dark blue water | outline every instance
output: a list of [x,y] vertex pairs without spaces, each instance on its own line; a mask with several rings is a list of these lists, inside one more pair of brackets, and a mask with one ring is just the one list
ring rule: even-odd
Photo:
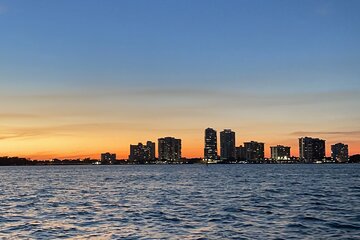
[[145,166],[45,166],[23,167],[0,167],[0,238],[25,239],[50,239],[57,238],[150,239],[360,239],[360,165],[313,165],[167,165]]

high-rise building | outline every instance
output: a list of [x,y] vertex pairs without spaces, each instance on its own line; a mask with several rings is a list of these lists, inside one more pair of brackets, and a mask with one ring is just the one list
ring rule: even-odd
[[147,144],[146,145],[149,150],[150,160],[154,160],[156,159],[155,154],[156,150],[155,146],[155,142],[147,141]]
[[301,137],[303,138],[299,138],[299,156],[300,160],[309,163],[319,161],[323,161],[325,157],[325,140],[324,140],[317,138],[305,137]]
[[235,146],[235,132],[234,132],[229,129],[225,129],[224,131],[220,132],[220,156],[222,160],[235,160],[236,155]]
[[181,139],[177,139],[172,137],[166,137],[164,138],[159,138],[158,141],[158,158],[160,161],[175,162],[180,160],[181,158]]
[[342,143],[338,143],[331,146],[331,152],[332,160],[336,162],[345,163],[343,162],[348,162],[349,158],[348,151],[348,145]]
[[249,142],[245,142],[244,145],[245,153],[245,157],[247,161],[256,161],[263,160],[264,158],[264,143],[253,141]]
[[147,141],[146,145],[141,144],[143,143],[139,143],[136,145],[130,145],[130,151],[129,160],[136,163],[148,163],[154,161],[155,161],[155,143],[150,141]]
[[205,140],[204,155],[204,159],[207,160],[216,160],[218,156],[217,153],[217,131],[211,128],[207,128],[205,131]]
[[101,164],[114,164],[116,161],[116,154],[112,154],[108,152],[106,153],[102,153],[101,156]]
[[245,161],[246,159],[246,153],[245,148],[241,145],[238,147],[236,147],[236,159],[240,161]]
[[270,147],[271,149],[271,159],[277,161],[286,161],[290,160],[290,147],[286,146],[279,145]]

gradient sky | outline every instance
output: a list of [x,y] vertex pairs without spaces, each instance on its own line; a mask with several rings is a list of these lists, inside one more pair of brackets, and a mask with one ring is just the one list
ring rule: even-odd
[[330,145],[336,142],[348,143],[351,154],[360,153],[360,0],[319,1],[219,0],[144,0],[94,1],[88,0],[36,1],[0,0],[0,155],[20,156],[43,159],[51,157],[97,157],[104,151],[116,152],[119,158],[126,158],[129,153],[129,145],[150,140],[157,142],[158,137],[171,136],[182,138],[184,157],[202,157],[204,128],[212,127],[220,131],[226,127],[236,131],[236,145],[252,140],[265,142],[267,157],[271,145],[282,144],[291,146],[292,155],[298,156],[298,137],[305,136],[319,137],[327,140],[327,155],[330,151]]

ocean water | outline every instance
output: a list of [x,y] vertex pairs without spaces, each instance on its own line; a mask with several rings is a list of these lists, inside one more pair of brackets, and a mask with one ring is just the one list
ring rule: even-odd
[[46,166],[0,167],[0,239],[52,239],[57,238],[86,239],[360,239],[360,164],[328,165],[323,164],[303,165],[147,165],[119,166]]

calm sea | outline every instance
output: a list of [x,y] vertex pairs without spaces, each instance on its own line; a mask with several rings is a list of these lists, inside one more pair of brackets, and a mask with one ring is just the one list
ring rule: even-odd
[[48,166],[0,167],[0,238],[11,239],[97,238],[110,239],[302,239],[360,239],[360,164],[329,165],[315,164],[313,165],[208,165],[96,166]]

